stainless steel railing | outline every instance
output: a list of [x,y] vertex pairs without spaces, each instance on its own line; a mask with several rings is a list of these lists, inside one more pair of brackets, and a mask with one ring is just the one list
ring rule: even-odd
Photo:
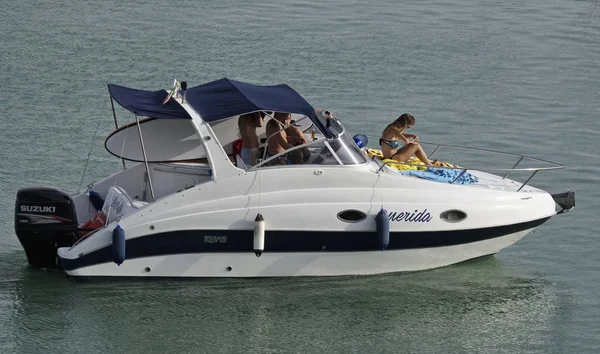
[[[564,165],[546,160],[529,156],[489,149],[478,148],[463,146],[446,144],[442,144],[423,142],[418,142],[422,145],[434,145],[435,147],[431,154],[427,157],[430,159],[442,148],[447,148],[460,149],[497,154],[501,154],[510,156],[514,156],[519,160],[510,168],[491,168],[485,167],[481,168],[469,167],[457,167],[435,166],[435,168],[459,170],[461,171],[459,175],[452,180],[451,185],[455,182],[469,170],[475,170],[493,172],[506,172],[502,178],[506,179],[511,172],[516,171],[530,171],[532,172],[526,180],[516,191],[519,191],[535,176],[538,171],[562,169],[566,167]],[[546,167],[539,167],[517,168],[524,161],[534,161],[550,165]],[[377,170],[377,174],[386,166],[390,164],[400,164],[410,166],[424,167],[422,164],[417,164],[394,162],[386,162],[380,161],[381,167]]]

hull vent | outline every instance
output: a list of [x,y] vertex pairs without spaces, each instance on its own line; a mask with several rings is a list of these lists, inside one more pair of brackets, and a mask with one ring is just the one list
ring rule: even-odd
[[338,213],[337,217],[342,221],[350,223],[354,223],[362,221],[366,219],[367,215],[367,214],[359,210],[355,210],[351,209],[349,210],[345,210]]
[[448,210],[446,211],[445,211],[440,214],[440,218],[444,221],[454,223],[460,222],[466,219],[468,215],[464,212],[460,210]]

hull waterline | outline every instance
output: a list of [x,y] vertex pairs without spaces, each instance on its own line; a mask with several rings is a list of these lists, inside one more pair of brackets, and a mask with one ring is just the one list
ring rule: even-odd
[[342,252],[262,253],[261,257],[256,257],[253,252],[237,253],[215,253],[166,255],[129,259],[119,266],[112,262],[107,262],[65,271],[69,276],[78,277],[245,277],[331,276],[354,275],[365,275],[426,270],[442,267],[493,254],[513,244],[533,230],[527,229],[510,234],[471,243],[438,247],[380,251]]

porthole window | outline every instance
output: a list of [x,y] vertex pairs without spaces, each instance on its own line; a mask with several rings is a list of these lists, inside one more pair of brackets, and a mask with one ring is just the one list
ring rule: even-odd
[[448,210],[446,211],[445,211],[440,214],[440,218],[445,221],[454,223],[462,221],[466,219],[467,215],[466,213],[460,210]]
[[367,218],[367,214],[359,210],[355,210],[351,209],[352,210],[345,210],[339,213],[338,213],[337,217],[342,221],[346,222],[351,223],[359,222]]

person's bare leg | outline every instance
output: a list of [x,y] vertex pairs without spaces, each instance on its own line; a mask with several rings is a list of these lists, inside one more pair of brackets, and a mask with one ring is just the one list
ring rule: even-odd
[[399,162],[405,162],[409,160],[412,155],[416,152],[417,148],[417,146],[413,144],[407,144],[398,149],[396,153],[390,157],[390,158]]
[[427,165],[432,165],[428,158],[421,146],[417,143],[412,143],[403,146],[392,156],[394,160],[401,162],[405,162],[409,160],[412,155],[416,155],[423,163]]
[[426,165],[432,165],[431,161],[428,159],[426,154],[423,149],[418,143],[415,143],[413,144],[418,146],[417,150],[415,151],[415,155]]

